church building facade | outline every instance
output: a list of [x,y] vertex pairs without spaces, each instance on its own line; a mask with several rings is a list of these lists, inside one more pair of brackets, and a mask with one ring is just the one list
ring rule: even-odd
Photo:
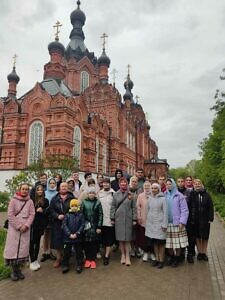
[[[20,98],[16,97],[19,78],[14,64],[13,70],[8,76],[9,87],[7,97],[2,97],[0,103],[0,170],[22,170],[39,158],[55,154],[65,155],[77,158],[79,162],[79,169],[96,173],[100,172],[107,175],[113,175],[116,169],[120,168],[130,175],[134,174],[136,168],[143,168],[146,175],[150,174],[152,178],[162,175],[166,175],[168,166],[167,161],[158,159],[158,148],[155,142],[150,138],[150,128],[141,105],[134,101],[132,92],[133,84],[128,70],[127,78],[124,84],[125,92],[123,98],[114,85],[108,82],[108,76],[110,60],[106,53],[104,41],[101,57],[97,58],[94,53],[89,51],[85,45],[83,28],[86,18],[85,14],[80,8],[80,1],[77,1],[77,8],[72,12],[70,17],[73,28],[70,34],[70,42],[66,48],[59,42],[58,31],[60,24],[56,23],[57,31],[55,40],[48,45],[50,60],[44,67],[43,81],[36,84],[33,88]],[[107,37],[103,33],[103,40]]]

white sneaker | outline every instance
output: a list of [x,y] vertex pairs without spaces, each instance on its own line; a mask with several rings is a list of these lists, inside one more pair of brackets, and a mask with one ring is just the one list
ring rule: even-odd
[[131,257],[135,257],[135,250],[132,248],[131,247],[130,254]]
[[101,259],[102,257],[101,253],[99,251],[96,256],[98,258],[96,259]]
[[37,265],[36,266],[35,262],[31,262],[33,263],[30,263],[30,270],[35,271],[37,271],[39,269]]
[[153,261],[157,260],[156,259],[155,255],[152,253],[150,253],[150,259]]
[[142,259],[145,263],[146,262],[148,261],[148,253],[146,252],[144,252]]
[[38,261],[37,260],[34,262],[38,269],[40,269],[41,266],[40,265]]

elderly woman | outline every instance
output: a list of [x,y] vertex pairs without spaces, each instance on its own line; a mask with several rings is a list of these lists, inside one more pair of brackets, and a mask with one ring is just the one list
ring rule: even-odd
[[9,203],[8,212],[8,219],[9,223],[5,247],[4,252],[4,256],[6,263],[6,265],[10,265],[12,268],[11,279],[14,281],[25,278],[24,274],[21,271],[21,267],[23,263],[29,261],[29,252],[30,232],[30,228],[35,216],[35,211],[33,202],[29,196],[29,186],[26,184],[22,184]]
[[151,188],[152,194],[148,200],[147,216],[146,225],[145,235],[150,238],[154,248],[154,252],[156,257],[156,260],[152,262],[152,266],[156,266],[160,269],[164,267],[165,250],[166,236],[166,232],[168,223],[167,206],[166,200],[164,195],[161,191],[160,185],[157,183],[153,183]]
[[137,202],[136,207],[137,205],[137,218],[136,237],[136,245],[141,248],[144,252],[142,259],[144,261],[148,261],[148,251],[147,242],[145,234],[145,230],[146,222],[148,207],[148,201],[151,195],[151,184],[149,181],[145,181],[144,186],[143,184],[144,192],[138,195]]
[[112,224],[115,224],[115,230],[116,238],[119,242],[121,253],[121,264],[125,264],[129,267],[131,265],[130,258],[130,243],[133,239],[133,226],[136,225],[136,202],[133,197],[131,193],[129,193],[128,188],[128,181],[124,178],[120,178],[119,182],[120,190],[113,194],[113,198],[110,215],[111,220]]
[[170,258],[167,263],[173,267],[177,267],[179,262],[179,257],[181,253],[181,249],[188,246],[188,240],[186,231],[185,227],[188,219],[189,212],[186,200],[183,194],[178,191],[175,183],[173,179],[167,179],[166,184],[167,190],[165,194],[168,210],[168,226],[167,231],[166,246],[169,250]]
[[193,227],[193,233],[195,237],[198,251],[197,259],[200,260],[208,261],[207,252],[207,248],[210,231],[210,223],[213,222],[214,216],[214,212],[213,203],[210,195],[206,191],[200,179],[195,179],[193,183],[193,190],[189,197],[190,221]]
[[65,216],[65,215],[69,210],[70,206],[70,202],[74,197],[72,193],[68,191],[68,184],[65,182],[61,182],[58,194],[55,195],[51,201],[50,206],[50,213],[52,220],[52,229],[51,248],[56,250],[56,260],[53,265],[56,268],[60,266],[61,260],[63,243],[63,239],[62,222]]

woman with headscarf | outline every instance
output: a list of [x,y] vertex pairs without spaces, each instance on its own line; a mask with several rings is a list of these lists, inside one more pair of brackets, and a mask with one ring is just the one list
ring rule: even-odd
[[[41,258],[40,261],[43,262],[49,259],[54,260],[55,260],[55,257],[52,252],[50,247],[51,243],[51,233],[52,221],[50,216],[49,215],[49,207],[47,212],[48,218],[48,223],[47,227],[44,232],[43,243],[43,253]],[[52,177],[48,179],[47,184],[47,188],[45,192],[45,197],[49,202],[49,206],[51,202],[51,201],[56,194],[58,193],[57,188],[57,183],[55,178]]]
[[138,195],[137,202],[136,207],[137,205],[137,217],[136,236],[136,242],[137,246],[143,250],[144,252],[142,259],[144,261],[148,261],[148,250],[146,238],[145,234],[145,230],[147,214],[148,201],[151,195],[151,184],[149,181],[145,181],[144,186],[143,184],[144,192]]
[[156,257],[156,260],[152,262],[152,266],[156,266],[160,269],[164,267],[165,249],[166,237],[166,233],[168,222],[167,203],[164,195],[161,191],[160,185],[157,183],[153,183],[151,188],[152,194],[148,200],[148,209],[145,234],[147,238],[150,238],[154,248],[154,252]]
[[207,252],[207,248],[210,231],[210,224],[214,219],[214,212],[213,203],[211,197],[207,192],[204,187],[200,179],[195,179],[193,183],[193,190],[190,195],[189,200],[190,218],[190,222],[193,227],[193,233],[195,237],[198,251],[197,259],[200,260],[208,261]]
[[166,242],[166,246],[169,250],[170,258],[167,263],[167,264],[177,268],[179,261],[179,257],[181,253],[181,249],[187,247],[188,243],[187,233],[185,228],[188,218],[189,212],[186,200],[184,196],[178,191],[174,179],[167,179],[166,184],[167,190],[165,193],[168,211],[168,223]]
[[130,243],[133,238],[133,226],[136,225],[136,208],[135,201],[132,195],[128,190],[128,183],[125,178],[121,178],[119,181],[120,190],[113,194],[113,200],[111,208],[110,216],[112,224],[115,224],[115,230],[116,238],[119,242],[121,253],[121,264],[125,264],[129,267],[131,265],[130,258]]

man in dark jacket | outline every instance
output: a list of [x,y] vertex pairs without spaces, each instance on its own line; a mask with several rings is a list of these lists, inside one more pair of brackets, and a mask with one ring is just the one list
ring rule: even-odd
[[116,169],[115,174],[115,179],[111,181],[111,187],[115,192],[119,190],[119,180],[122,176],[123,178],[123,173],[121,169]]
[[43,173],[39,175],[39,182],[38,180],[32,188],[30,192],[30,197],[34,202],[35,198],[35,192],[36,188],[38,185],[42,185],[44,189],[45,192],[47,188],[47,174],[45,173]]

